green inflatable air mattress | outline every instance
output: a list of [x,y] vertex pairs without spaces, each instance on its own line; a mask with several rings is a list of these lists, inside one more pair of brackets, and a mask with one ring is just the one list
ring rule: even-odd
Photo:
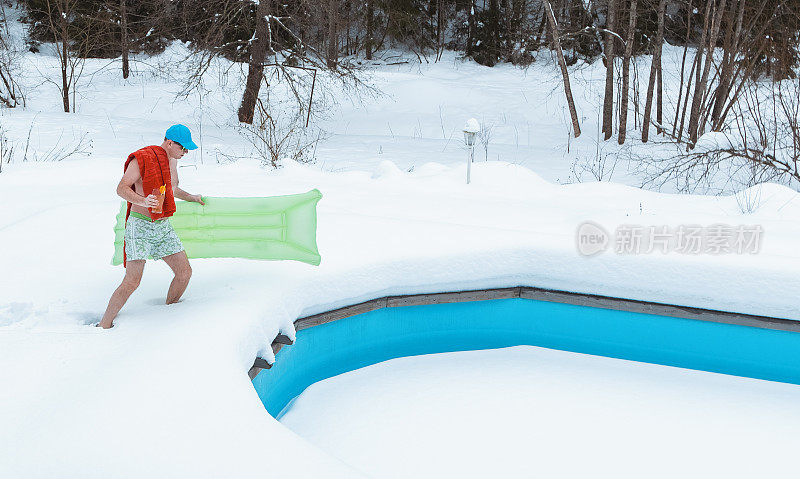
[[[305,193],[286,196],[233,198],[221,197],[203,197],[205,206],[192,202],[176,201],[177,212],[169,219],[190,258],[239,258],[269,260],[295,260],[318,266],[321,260],[316,243],[316,206],[322,195],[317,189]],[[122,264],[126,208],[127,204],[123,201],[115,226],[115,251],[112,261],[113,266]]]

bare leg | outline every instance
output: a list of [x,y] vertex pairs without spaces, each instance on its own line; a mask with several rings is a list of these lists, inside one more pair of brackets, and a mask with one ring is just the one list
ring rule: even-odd
[[192,270],[185,251],[170,255],[162,258],[175,274],[174,278],[171,283],[167,295],[166,304],[176,303],[180,298],[186,289],[192,274]]
[[122,282],[112,295],[106,310],[99,325],[105,329],[113,327],[113,321],[130,296],[137,288],[141,280],[145,263],[145,260],[135,260],[133,261],[127,261],[125,276]]

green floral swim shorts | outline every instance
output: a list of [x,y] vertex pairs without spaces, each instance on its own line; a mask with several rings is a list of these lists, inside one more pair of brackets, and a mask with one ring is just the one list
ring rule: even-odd
[[127,221],[124,235],[125,243],[125,251],[128,261],[137,260],[145,260],[151,258],[157,260],[170,255],[181,252],[184,248],[168,219],[153,221],[144,218],[142,214],[132,213]]

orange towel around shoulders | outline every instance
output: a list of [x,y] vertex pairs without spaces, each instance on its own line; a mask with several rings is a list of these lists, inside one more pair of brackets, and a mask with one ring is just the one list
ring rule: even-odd
[[[131,161],[136,160],[141,174],[144,196],[148,196],[153,190],[163,185],[166,186],[164,201],[161,214],[150,212],[151,219],[155,220],[170,217],[175,213],[176,207],[171,184],[171,173],[167,153],[162,147],[153,145],[143,148],[129,155],[125,163],[124,170],[126,170]],[[132,204],[127,202],[126,223],[131,211]],[[126,266],[126,256],[122,263]]]

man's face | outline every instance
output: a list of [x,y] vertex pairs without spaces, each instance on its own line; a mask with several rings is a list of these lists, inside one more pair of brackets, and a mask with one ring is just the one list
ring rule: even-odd
[[168,141],[167,152],[169,157],[175,159],[179,159],[188,151],[183,146],[176,142],[170,140]]

